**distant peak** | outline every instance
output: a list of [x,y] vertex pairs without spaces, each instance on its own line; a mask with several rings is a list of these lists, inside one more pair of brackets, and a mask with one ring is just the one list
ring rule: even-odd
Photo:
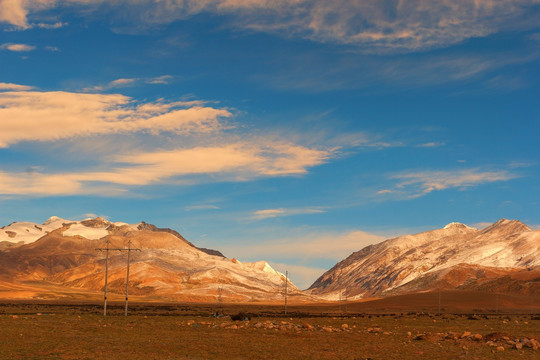
[[51,217],[42,224],[44,225],[48,225],[54,222],[61,221],[66,221],[66,220],[57,216],[53,216]]
[[458,228],[467,229],[476,229],[471,227],[470,227],[464,224],[457,222],[452,222],[448,224],[443,228],[446,229]]
[[101,217],[95,217],[97,218],[84,220],[80,222],[83,225],[87,227],[97,228],[102,227],[104,227],[111,224],[110,221],[107,220]]
[[489,226],[483,230],[484,233],[489,232],[495,230],[504,231],[502,229],[506,229],[505,231],[509,231],[513,233],[517,232],[528,231],[532,230],[526,225],[518,220],[512,220],[501,218],[501,219]]

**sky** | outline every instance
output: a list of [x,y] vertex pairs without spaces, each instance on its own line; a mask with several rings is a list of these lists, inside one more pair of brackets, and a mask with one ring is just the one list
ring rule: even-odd
[[502,218],[518,219],[534,228],[540,228],[540,0],[333,0],[0,0],[0,227],[15,221],[43,222],[53,215],[74,220],[97,216],[129,223],[147,222],[177,230],[197,246],[217,249],[244,262],[264,259],[281,272],[288,270],[295,285],[306,289],[317,277],[354,251],[391,237],[440,228],[453,221],[481,228]]

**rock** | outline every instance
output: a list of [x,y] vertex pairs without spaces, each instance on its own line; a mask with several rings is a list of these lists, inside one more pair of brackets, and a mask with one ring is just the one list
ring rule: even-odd
[[256,328],[260,328],[264,325],[262,323],[258,322],[253,326]]
[[17,315],[13,315],[12,318],[14,319],[18,319],[18,316]]
[[514,348],[518,350],[521,350],[523,348],[523,344],[519,342],[518,342],[514,344]]
[[311,331],[312,330],[315,328],[310,324],[306,323],[307,324],[303,324],[303,328]]
[[478,341],[480,341],[482,339],[482,335],[477,333],[477,334],[474,335],[473,340]]
[[349,328],[348,324],[342,324],[341,327],[343,329],[348,329]]
[[409,337],[413,336],[412,335],[412,334],[409,330],[407,333],[408,338]]
[[222,328],[226,328],[229,324],[226,322],[224,322],[220,324],[221,329]]
[[462,339],[471,335],[471,332],[467,331],[465,331],[461,336]]
[[501,352],[499,351],[503,351],[506,349],[502,346],[498,346],[497,349],[497,351]]
[[418,334],[413,337],[413,340],[427,340],[427,335],[425,334]]

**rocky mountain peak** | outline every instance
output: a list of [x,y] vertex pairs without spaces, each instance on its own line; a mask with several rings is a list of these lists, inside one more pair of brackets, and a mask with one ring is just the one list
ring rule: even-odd
[[111,224],[111,222],[101,217],[95,217],[97,218],[84,220],[80,222],[83,225],[87,227],[96,228],[100,228],[105,227]]
[[532,230],[526,225],[518,220],[509,220],[502,217],[500,220],[482,230],[482,233],[486,234],[489,233],[503,233],[508,235]]
[[472,229],[474,230],[475,228],[470,227],[464,224],[457,222],[452,222],[448,224],[443,228],[446,229]]

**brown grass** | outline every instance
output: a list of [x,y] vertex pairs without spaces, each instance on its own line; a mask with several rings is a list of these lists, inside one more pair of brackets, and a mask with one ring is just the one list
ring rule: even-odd
[[[2,303],[0,307],[0,359],[369,359],[515,359],[540,359],[540,350],[525,348],[518,350],[504,342],[505,351],[499,351],[484,341],[474,341],[468,338],[444,339],[437,334],[455,333],[462,334],[466,331],[483,335],[496,332],[507,334],[511,338],[540,338],[540,321],[529,315],[497,315],[481,316],[479,320],[470,319],[469,315],[389,314],[337,314],[339,308],[319,307],[292,307],[292,314],[283,316],[281,307],[256,305],[225,305],[221,310],[230,315],[242,310],[253,315],[250,322],[234,322],[227,318],[214,318],[210,316],[216,306],[187,304],[134,304],[128,317],[122,316],[122,305],[118,304],[110,306],[110,316],[102,317],[100,304],[36,303]],[[426,340],[413,340],[416,334],[427,333]]]

